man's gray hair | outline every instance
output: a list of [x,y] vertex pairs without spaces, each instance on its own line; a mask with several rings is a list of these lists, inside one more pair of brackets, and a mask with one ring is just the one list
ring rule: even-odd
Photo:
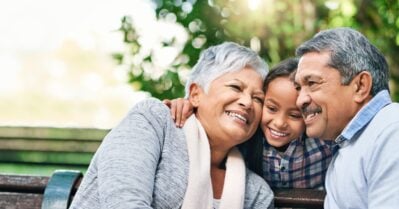
[[356,75],[363,71],[368,71],[372,77],[372,84],[371,95],[374,96],[380,91],[385,89],[389,91],[389,71],[387,62],[383,55],[375,46],[370,43],[366,37],[359,32],[350,28],[337,28],[333,29],[325,30],[318,33],[311,39],[299,46],[296,50],[296,56],[302,56],[307,53],[312,52],[330,52],[330,60],[328,65],[338,70],[342,78],[340,82],[344,85],[348,85]]
[[225,42],[225,43],[218,45],[210,47],[201,53],[199,60],[193,68],[191,73],[186,83],[185,89],[186,95],[185,97],[188,98],[190,85],[194,83],[198,84],[205,92],[208,92],[208,89],[211,82],[220,76],[227,73],[239,71],[246,67],[252,68],[254,70],[262,77],[262,80],[264,80],[268,72],[268,67],[265,61],[258,56],[256,52],[246,47],[237,44],[232,42]]

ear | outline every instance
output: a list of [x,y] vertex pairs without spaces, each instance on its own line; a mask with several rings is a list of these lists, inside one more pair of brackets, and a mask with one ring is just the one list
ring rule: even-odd
[[356,76],[352,81],[352,82],[354,89],[354,101],[358,103],[363,103],[366,101],[368,101],[371,95],[372,79],[372,77],[370,73],[366,71],[363,71],[357,75]]
[[195,108],[199,106],[200,99],[203,92],[202,88],[197,84],[196,83],[192,83],[189,88],[189,98],[188,98],[190,102]]

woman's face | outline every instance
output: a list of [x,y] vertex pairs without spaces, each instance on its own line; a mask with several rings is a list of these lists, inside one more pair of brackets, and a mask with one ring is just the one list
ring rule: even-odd
[[301,136],[305,129],[305,125],[300,111],[296,105],[296,101],[298,94],[292,81],[287,77],[277,77],[269,83],[265,96],[265,100],[264,104],[261,124],[261,128],[267,141],[271,146],[278,147],[282,147]]
[[254,133],[261,119],[263,100],[264,100],[263,81],[260,75],[251,68],[245,68],[239,71],[224,74],[211,82],[207,94],[198,86],[195,83],[190,90],[190,101],[197,109],[196,115],[203,126],[208,136],[211,147],[219,146],[223,149],[228,149],[249,139]]

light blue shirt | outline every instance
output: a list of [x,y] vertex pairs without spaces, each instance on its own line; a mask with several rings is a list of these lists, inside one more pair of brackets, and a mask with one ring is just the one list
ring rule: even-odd
[[345,128],[341,135],[337,137],[336,141],[340,148],[333,158],[327,172],[326,183],[327,196],[325,201],[324,208],[328,209],[365,208],[379,208],[384,209],[399,208],[399,104],[391,102],[389,92],[385,90],[380,92],[367,104],[361,109]]

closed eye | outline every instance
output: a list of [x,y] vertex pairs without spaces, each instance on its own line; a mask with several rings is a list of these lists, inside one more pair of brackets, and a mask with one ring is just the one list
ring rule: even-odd
[[235,91],[241,91],[241,87],[238,85],[233,84],[229,84],[228,87],[229,87]]
[[255,102],[262,104],[263,104],[264,100],[263,98],[259,97],[254,97],[252,98],[256,101]]
[[265,107],[269,110],[268,111],[273,113],[277,112],[277,108],[272,106],[267,106]]
[[308,81],[308,86],[311,87],[317,84],[317,82],[313,81]]
[[295,81],[294,86],[294,87],[296,91],[300,91],[301,90],[301,86],[297,83]]
[[302,119],[302,115],[299,113],[292,113],[291,112],[290,117],[297,119]]

